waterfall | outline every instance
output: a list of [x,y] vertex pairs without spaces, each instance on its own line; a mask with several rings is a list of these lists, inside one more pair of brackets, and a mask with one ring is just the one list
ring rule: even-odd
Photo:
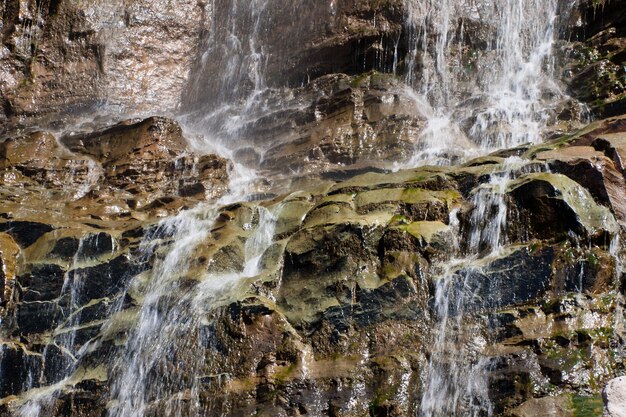
[[[547,111],[553,103],[543,97],[549,90],[553,97],[564,97],[553,78],[552,46],[554,41],[557,1],[512,0],[485,2],[408,0],[409,70],[406,75],[407,80],[433,107],[427,126],[418,139],[415,154],[407,165],[446,164],[499,149],[539,142],[548,117]],[[422,378],[424,386],[419,413],[421,417],[470,416],[489,416],[494,412],[489,400],[487,374],[490,362],[480,354],[487,342],[484,320],[471,315],[471,306],[482,302],[474,290],[483,284],[472,282],[481,279],[481,261],[498,254],[506,243],[507,209],[504,197],[508,183],[523,170],[527,162],[514,157],[506,160],[500,173],[491,175],[490,181],[474,190],[473,209],[470,221],[468,252],[462,258],[441,267],[444,271],[435,284],[434,309],[436,320],[433,350]],[[467,25],[472,25],[472,35],[484,39],[468,39]],[[492,284],[488,291],[498,294],[497,284]],[[482,52],[471,42],[484,42]],[[477,66],[469,73],[467,66]],[[467,273],[458,275],[463,267]]]
[[[488,318],[473,314],[484,309],[499,307],[480,297],[484,284],[483,266],[488,260],[497,258],[507,242],[507,224],[508,209],[505,199],[507,188],[511,181],[524,174],[546,171],[546,165],[538,165],[514,156],[505,159],[499,172],[492,174],[488,182],[477,187],[473,192],[473,208],[470,217],[466,251],[459,251],[459,257],[440,266],[442,272],[435,285],[434,310],[436,325],[434,332],[434,342],[430,358],[423,376],[424,387],[420,407],[420,417],[441,417],[455,415],[478,417],[490,416],[493,411],[489,398],[488,381],[489,359],[481,355],[489,340],[488,331],[489,325]],[[487,290],[491,299],[498,300],[499,282],[491,282]],[[458,225],[458,219],[451,218],[451,224]]]
[[[247,239],[244,250],[244,264],[240,269],[223,271],[197,276],[198,271],[192,274],[194,254],[210,237],[214,221],[218,214],[217,206],[207,207],[201,206],[164,221],[144,240],[144,256],[156,256],[155,263],[141,296],[142,300],[135,327],[131,332],[122,355],[118,357],[113,366],[112,399],[115,403],[108,413],[112,417],[139,417],[158,410],[166,415],[202,415],[199,394],[202,375],[207,372],[208,360],[203,341],[208,335],[202,334],[207,316],[218,307],[233,301],[245,280],[258,274],[261,268],[261,258],[273,241],[276,215],[261,207],[257,208],[255,224],[246,226],[254,230]],[[161,260],[159,253],[163,241],[169,242]]]
[[418,139],[416,153],[406,166],[425,164],[446,164],[499,149],[540,142],[542,131],[547,122],[549,109],[564,96],[554,79],[552,48],[554,42],[557,14],[557,1],[511,0],[495,2],[407,0],[409,43],[407,82],[428,100],[433,109],[426,128]]
[[[311,5],[300,0],[202,0],[208,22],[176,117],[185,131],[191,149],[201,154],[214,152],[231,160],[229,193],[217,201],[197,203],[146,227],[137,250],[133,240],[124,255],[150,268],[131,278],[115,299],[110,300],[98,335],[81,345],[76,339],[83,312],[83,267],[91,262],[85,251],[92,234],[81,239],[61,289],[62,316],[41,356],[61,352],[55,363],[56,377],[42,388],[34,384],[43,369],[35,363],[17,404],[20,417],[46,416],[63,389],[82,381],[77,375],[95,352],[113,352],[103,383],[108,384],[108,417],[191,416],[210,415],[206,392],[229,375],[216,373],[211,350],[220,311],[241,298],[265,271],[263,262],[275,240],[291,238],[288,232],[279,231],[282,204],[270,201],[254,204],[259,194],[274,185],[278,195],[293,191],[259,168],[260,163],[239,162],[237,153],[251,148],[261,162],[269,145],[255,137],[255,129],[264,117],[293,117],[290,111],[306,109],[314,105],[293,93],[307,82],[293,80],[286,72],[294,59],[277,43],[310,42],[309,32],[341,24],[342,0],[326,0]],[[558,0],[403,0],[404,33],[395,40],[380,40],[372,69],[362,58],[359,69],[380,70],[393,78],[425,121],[413,139],[412,157],[405,161],[383,161],[381,170],[460,164],[500,149],[542,143],[556,105],[567,98],[556,79],[553,48],[558,27]],[[401,395],[420,417],[490,417],[495,413],[489,391],[489,374],[494,364],[485,350],[493,341],[487,310],[497,309],[502,282],[485,280],[487,266],[508,250],[510,216],[507,193],[511,184],[527,173],[548,172],[548,165],[516,156],[493,156],[493,168],[470,180],[472,189],[454,190],[467,205],[433,221],[450,233],[450,256],[423,258],[433,276],[430,305],[422,313],[431,326],[422,369],[403,363]],[[331,226],[319,208],[337,210],[331,216],[355,215],[350,226],[375,229],[382,224],[398,233],[415,220],[394,212],[387,223],[354,202],[358,193],[384,193],[388,183],[337,186],[322,181],[323,175],[309,175],[325,191],[300,197],[302,212],[288,213],[302,226],[310,213],[320,216],[305,227]],[[308,370],[308,362],[315,363],[314,344],[305,335],[298,342],[302,371],[301,391],[311,388],[321,373]],[[364,377],[352,388],[345,377],[346,392],[352,390],[348,411],[358,413],[363,398],[370,394]],[[71,197],[84,199],[97,185],[103,175],[91,161],[85,183]],[[220,240],[232,237],[239,251],[228,264],[216,266]],[[275,25],[288,25],[287,35],[298,32],[298,22],[317,13],[332,22],[302,21],[302,34],[292,39],[276,39]],[[107,7],[113,30],[123,19],[121,1]],[[321,394],[303,414],[331,413]],[[357,305],[357,293],[378,290],[378,280],[365,289],[351,283],[352,301]],[[370,203],[380,211],[393,210],[393,197]],[[356,89],[355,74],[349,74],[338,88]],[[378,358],[363,350],[355,368]],[[314,235],[315,243],[341,253],[343,241],[336,248]],[[417,255],[402,261],[419,270],[422,257]],[[611,254],[617,259],[621,249],[617,236],[611,244]],[[340,296],[324,307],[343,312]],[[298,337],[313,330],[287,323]],[[301,123],[321,123],[324,117],[316,108],[312,118]],[[419,180],[413,184],[420,192],[433,191]],[[301,244],[298,250],[314,252],[318,246]],[[578,288],[582,293],[585,270],[581,269]],[[439,182],[458,180],[442,172]],[[425,237],[412,236],[424,246],[430,245]],[[394,94],[370,100],[397,100]],[[403,195],[406,182],[400,182],[396,191]]]

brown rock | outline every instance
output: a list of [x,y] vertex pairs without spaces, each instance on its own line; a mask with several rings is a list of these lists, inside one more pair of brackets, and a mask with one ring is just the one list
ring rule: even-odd
[[106,166],[122,164],[138,160],[144,162],[162,159],[169,159],[186,151],[187,146],[180,127],[176,122],[160,117],[153,117],[137,122],[130,120],[122,122],[115,126],[102,131],[85,134],[67,135],[60,139],[62,143],[75,153],[89,155]]
[[0,168],[6,168],[12,166],[26,166],[34,168],[45,168],[49,166],[49,161],[56,156],[58,156],[61,151],[60,147],[52,134],[45,132],[37,132],[23,137],[11,138],[0,144]]
[[[10,2],[2,16],[0,80],[3,84],[0,94],[0,109],[3,116],[15,117],[51,115],[69,112],[75,114],[106,102],[117,111],[127,109],[135,114],[175,109],[187,80],[190,67],[200,43],[201,34],[207,29],[206,3],[193,0],[181,0],[162,5],[142,0],[124,1],[115,0],[106,2],[90,2],[52,1],[42,4],[30,1]],[[58,122],[58,118],[51,117],[53,122]]]
[[12,296],[15,285],[15,280],[17,275],[18,261],[18,257],[20,254],[20,249],[11,236],[5,233],[0,233],[0,288],[2,292],[0,294],[0,303],[5,305],[12,300]]
[[[274,172],[292,174],[306,174],[343,170],[357,170],[366,167],[384,168],[395,162],[405,161],[410,158],[416,145],[416,140],[426,123],[423,111],[410,96],[408,87],[391,74],[370,73],[365,75],[351,77],[343,74],[336,74],[322,77],[306,86],[295,90],[294,99],[281,105],[288,109],[277,114],[271,113],[263,116],[246,129],[246,137],[252,145],[244,147],[238,155],[252,163],[259,159],[261,168]],[[301,102],[311,103],[303,108]],[[284,100],[283,96],[273,99]]]

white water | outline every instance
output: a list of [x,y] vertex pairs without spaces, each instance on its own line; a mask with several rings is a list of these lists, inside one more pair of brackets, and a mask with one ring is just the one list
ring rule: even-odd
[[113,373],[112,396],[114,403],[108,415],[119,417],[145,416],[152,405],[168,415],[200,415],[199,393],[199,377],[205,369],[203,358],[206,354],[198,334],[207,315],[218,306],[233,301],[235,294],[244,280],[259,273],[260,258],[272,242],[275,217],[265,209],[258,207],[258,222],[253,233],[248,239],[245,246],[245,263],[242,269],[192,278],[186,276],[194,259],[193,255],[201,243],[205,245],[218,210],[202,207],[184,212],[163,222],[153,236],[146,239],[146,246],[159,245],[155,238],[172,240],[164,259],[157,261],[148,278],[136,325],[125,344],[124,354],[116,360]]
[[[433,115],[428,120],[428,126],[417,140],[415,155],[405,166],[424,164],[446,164],[499,149],[540,142],[542,131],[546,126],[549,108],[564,97],[553,78],[553,48],[557,7],[557,0],[507,0],[491,2],[487,1],[441,0],[407,0],[409,11],[407,22],[411,39],[409,68],[406,81],[428,100],[433,109]],[[471,46],[482,36],[487,44],[483,50]],[[481,35],[480,30],[489,33]]]
[[[552,46],[554,41],[557,4],[555,0],[515,0],[466,2],[462,0],[408,0],[409,10],[408,23],[411,36],[411,62],[406,80],[431,104],[432,110],[426,128],[417,139],[414,157],[402,167],[426,164],[447,165],[499,149],[540,142],[547,122],[547,110],[563,95],[553,80]],[[480,261],[497,255],[506,243],[507,211],[504,195],[508,184],[527,162],[510,157],[503,166],[502,173],[492,175],[490,181],[474,191],[467,253],[446,265],[436,285],[434,312],[436,319],[433,348],[422,380],[424,385],[419,414],[423,417],[472,416],[490,416],[493,411],[489,398],[487,377],[490,361],[480,355],[487,342],[486,323],[465,313],[466,308],[481,302],[471,290],[477,287],[469,281],[480,278]],[[481,35],[465,26],[476,25],[492,34],[485,36],[486,46],[483,51],[476,51],[466,42]],[[469,271],[461,277],[456,273],[460,267]],[[554,100],[545,100],[544,95],[549,92]],[[412,71],[418,63],[421,71]],[[468,65],[476,66],[468,73]],[[496,294],[499,288],[489,288]]]

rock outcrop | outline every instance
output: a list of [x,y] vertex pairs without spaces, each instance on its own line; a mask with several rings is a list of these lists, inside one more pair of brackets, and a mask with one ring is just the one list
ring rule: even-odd
[[[623,290],[614,256],[620,230],[621,200],[615,197],[625,189],[613,146],[588,146],[621,129],[621,117],[599,122],[578,133],[543,145],[518,149],[519,168],[500,193],[510,222],[503,235],[504,249],[485,258],[468,258],[447,272],[441,266],[468,253],[478,193],[509,168],[512,160],[494,154],[459,167],[419,168],[391,173],[365,173],[341,182],[318,183],[316,190],[283,195],[262,203],[242,203],[220,208],[216,222],[198,245],[187,273],[182,269],[174,287],[193,296],[205,285],[237,272],[246,261],[245,241],[262,227],[261,212],[270,211],[276,218],[273,241],[262,257],[260,273],[232,292],[227,291],[211,316],[185,328],[189,339],[202,341],[199,346],[182,344],[163,333],[158,349],[176,348],[178,358],[193,357],[200,346],[208,356],[192,374],[206,375],[196,386],[200,410],[207,415],[296,415],[324,413],[335,415],[411,415],[418,410],[423,383],[419,377],[433,348],[433,329],[438,318],[432,303],[438,281],[451,272],[453,281],[449,314],[467,323],[485,322],[486,354],[492,364],[488,373],[489,394],[498,415],[522,416],[556,412],[574,416],[578,410],[599,408],[597,388],[623,372],[623,328],[613,326],[619,315]],[[24,401],[33,401],[32,389],[57,383],[64,369],[75,369],[60,387],[53,402],[38,403],[53,415],[102,415],[121,371],[113,365],[124,349],[144,300],[141,294],[164,249],[173,243],[167,230],[153,225],[159,211],[151,204],[129,210],[130,217],[114,211],[84,221],[67,205],[62,217],[53,203],[39,208],[39,200],[21,198],[20,210],[4,205],[0,252],[4,274],[2,369],[15,377],[2,379],[3,415],[13,415]],[[4,169],[50,190],[64,186],[55,180],[69,162],[89,158],[102,170],[98,190],[109,188],[111,193],[129,193],[119,175],[132,176],[135,195],[178,199],[162,206],[170,214],[183,204],[190,206],[206,197],[180,196],[181,180],[170,177],[164,161],[186,155],[180,129],[171,121],[159,118],[119,125],[94,134],[75,134],[60,138],[66,149],[45,133],[26,138],[40,146],[19,147],[19,140],[4,143]],[[150,406],[158,415],[164,407],[186,407],[184,373],[163,397],[152,398]],[[224,162],[210,176],[216,194],[222,185]],[[58,172],[40,164],[37,155],[45,154],[60,167]],[[37,208],[37,222],[24,210],[32,200]],[[77,363],[68,354],[90,346]],[[161,357],[163,367],[173,366],[175,358]],[[91,214],[98,203],[91,203],[84,211]],[[181,370],[195,362],[177,362]],[[38,376],[25,382],[33,368]]]
[[61,0],[44,1],[4,1],[0,7],[2,17],[0,83],[0,121],[6,127],[25,119],[50,115],[50,120],[58,124],[59,118],[70,113],[85,113],[105,104],[111,109],[133,114],[146,113],[165,113],[175,110],[188,80],[190,68],[198,50],[200,37],[207,29],[207,6],[202,2],[181,0],[158,6],[151,1],[106,1],[92,0],[79,3]]
[[626,4],[622,0],[606,1],[585,1],[579,2],[577,13],[571,18],[576,22],[570,33],[574,41],[565,46],[568,63],[564,69],[564,76],[572,95],[587,103],[595,114],[606,117],[623,114],[626,109],[624,104],[626,95],[626,72],[624,65],[626,61],[626,34],[624,30],[626,23],[626,16],[623,11]]

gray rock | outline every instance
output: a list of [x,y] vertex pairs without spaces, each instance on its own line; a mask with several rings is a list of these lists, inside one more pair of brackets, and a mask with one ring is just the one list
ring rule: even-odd
[[626,417],[626,375],[609,381],[603,392],[603,397],[605,404],[605,417]]

